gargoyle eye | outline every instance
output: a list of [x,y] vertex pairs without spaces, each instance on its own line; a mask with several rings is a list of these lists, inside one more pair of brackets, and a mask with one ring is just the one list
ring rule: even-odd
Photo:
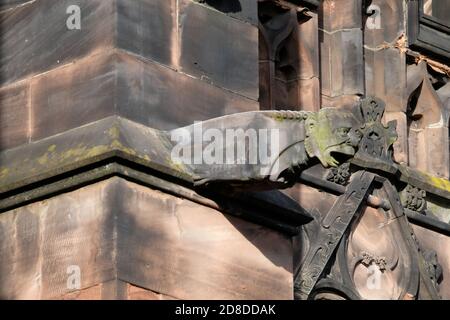
[[349,133],[350,129],[349,128],[341,127],[343,128],[339,128],[339,134],[343,135],[347,135]]

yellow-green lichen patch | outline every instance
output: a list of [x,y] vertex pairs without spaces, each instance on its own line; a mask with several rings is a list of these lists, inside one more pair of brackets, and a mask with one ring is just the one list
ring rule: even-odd
[[437,177],[427,174],[426,175],[428,180],[430,184],[437,188],[445,190],[450,193],[450,182],[449,180]]
[[285,120],[285,117],[280,113],[278,113],[273,117],[276,121],[281,122]]
[[137,156],[137,154],[136,150],[133,149],[125,146],[118,140],[113,140],[115,141],[112,141],[111,145],[110,145],[112,149],[121,151],[125,153],[130,155]]
[[38,163],[41,165],[46,165],[48,160],[48,152],[45,153],[45,154],[38,158],[37,159]]
[[184,173],[189,171],[187,169],[185,166],[182,162],[176,162],[171,159],[172,158],[167,158],[166,160],[170,167],[172,169],[176,171]]
[[5,167],[4,168],[0,168],[0,179],[2,179],[6,177],[9,173],[9,169]]
[[42,166],[50,167],[51,166],[64,163],[68,161],[79,161],[85,159],[94,157],[102,154],[110,150],[107,145],[102,145],[91,147],[84,146],[83,144],[80,144],[75,147],[59,152],[56,152],[56,146],[52,145],[43,155],[37,158],[38,163]]
[[399,166],[399,167],[403,177],[402,180],[415,185],[415,184],[411,179],[415,180],[420,181],[426,185],[430,190],[429,191],[433,192],[432,189],[437,189],[443,191],[448,194],[450,194],[450,181],[447,179],[437,177],[425,172],[402,165]]
[[118,126],[117,125],[113,125],[108,131],[108,134],[110,138],[114,140],[118,140],[120,135],[120,130]]

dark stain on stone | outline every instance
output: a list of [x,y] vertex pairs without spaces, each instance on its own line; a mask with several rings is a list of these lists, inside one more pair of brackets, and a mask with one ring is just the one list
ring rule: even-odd
[[241,12],[242,8],[239,0],[201,0],[198,2],[207,4],[207,5],[212,7],[215,9],[224,13],[234,13]]

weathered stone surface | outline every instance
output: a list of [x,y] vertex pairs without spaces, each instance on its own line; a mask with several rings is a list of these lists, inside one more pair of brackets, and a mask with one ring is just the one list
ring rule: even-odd
[[[44,139],[32,144],[23,145],[0,153],[0,193],[5,193],[24,186],[29,183],[33,183],[50,178],[55,175],[82,168],[87,165],[91,165],[100,160],[109,159],[118,154],[127,158],[132,158],[136,161],[159,171],[189,181],[190,177],[189,166],[174,166],[171,160],[171,143],[167,134],[114,115],[87,125]],[[4,201],[0,201],[1,205],[4,205]]]
[[364,64],[363,57],[362,34],[361,29],[350,29],[329,33],[321,30],[319,34],[321,54],[321,74],[322,94],[331,97],[352,94],[364,94]]
[[58,297],[53,298],[53,299],[58,300],[101,300],[102,298],[102,292],[103,286],[104,285],[100,284],[85,289],[73,291]]
[[[347,264],[350,271],[350,275],[355,284],[356,289],[363,299],[379,299],[392,300],[403,299],[402,292],[404,293],[411,286],[412,278],[411,273],[419,271],[412,268],[418,264],[412,261],[416,258],[411,252],[408,246],[408,240],[404,238],[401,228],[399,225],[400,218],[389,222],[385,213],[380,210],[368,207],[360,212],[359,219],[354,223],[349,237],[347,253],[346,254]],[[374,265],[377,268],[384,269],[379,276],[379,281],[380,285],[371,287],[367,285],[371,279],[370,265]],[[358,257],[362,259],[357,261]]]
[[404,0],[399,0],[385,1],[379,0],[372,0],[367,11],[370,12],[374,11],[373,15],[366,17],[365,16],[364,35],[365,46],[375,49],[376,47],[386,43],[394,44],[401,36],[405,34],[404,9],[403,10]]
[[[179,28],[181,47],[181,70],[204,81],[251,98],[257,101],[259,84],[258,73],[258,29],[254,26],[236,20],[209,8],[188,0],[182,0],[180,4]],[[207,50],[204,49],[207,42]]]
[[144,289],[130,284],[127,284],[127,296],[128,300],[176,300],[175,298],[149,290]]
[[256,0],[225,0],[227,1],[219,0],[191,0],[205,5],[223,13],[233,17],[250,23],[256,25],[258,24],[258,6]]
[[406,112],[407,103],[406,90],[406,58],[405,53],[395,48],[387,48],[379,50],[373,50],[365,48],[364,52],[365,56],[365,76],[366,94],[378,97],[386,103],[386,110],[389,112],[396,112],[401,111]]
[[165,194],[127,183],[122,183],[120,195],[124,210],[118,217],[118,274],[123,280],[160,293],[183,299],[292,299],[292,250],[290,240],[280,234],[220,213],[185,200],[181,200]]
[[429,250],[434,250],[437,254],[439,264],[442,266],[443,275],[442,277],[442,281],[439,286],[439,292],[442,298],[446,300],[450,299],[450,237],[440,234],[419,226],[414,225],[413,228],[415,234],[420,244],[424,249]]
[[330,97],[326,95],[322,94],[321,97],[321,108],[330,107],[336,107],[344,109],[351,109],[353,105],[354,106],[358,104],[360,97],[356,95],[345,95],[333,97]]
[[[318,189],[302,184],[297,184],[291,188],[284,191],[282,191],[294,199],[304,208],[310,213],[315,216],[320,212],[328,212],[337,198],[335,195],[326,192],[322,192]],[[304,260],[311,244],[301,235],[293,237],[294,257],[293,255],[294,269],[296,272]]]
[[193,78],[156,64],[146,63],[128,55],[120,54],[117,57],[117,71],[118,75],[117,90],[117,104],[119,114],[130,119],[147,125],[154,128],[166,130],[188,125],[194,122],[232,113],[254,110],[258,110],[258,102],[213,86],[198,79]]
[[[260,226],[222,214],[212,209],[131,183],[116,177],[95,184],[5,213],[0,216],[0,235],[3,240],[0,245],[0,297],[4,299],[69,298],[87,292],[87,288],[102,284],[101,299],[126,298],[128,294],[126,286],[122,281],[175,298],[196,299],[216,299],[227,298],[250,299],[292,299],[292,250],[290,238]],[[79,266],[81,283],[78,289],[70,288],[70,266]],[[98,298],[98,290],[93,290],[88,297]],[[132,289],[130,294],[140,296],[139,290]]]
[[309,79],[298,79],[287,82],[277,82],[275,87],[277,95],[281,95],[277,100],[280,109],[312,111],[314,112],[320,110],[320,83],[318,77],[313,77]]
[[24,82],[7,88],[0,89],[0,150],[11,148],[27,142],[29,139],[29,82]]
[[440,88],[444,94],[439,94],[435,88],[426,62],[422,61],[416,65],[414,64],[408,66],[407,71],[407,92],[409,100],[408,115],[410,121],[409,126],[409,152],[410,166],[423,171],[428,171],[432,174],[442,177],[448,177],[449,173],[449,151],[448,147],[442,148],[443,145],[448,146],[448,112],[444,103],[446,103],[445,94],[445,86]]
[[[435,127],[425,129],[426,148],[425,152],[427,157],[427,164],[426,171],[433,175],[444,178],[449,178],[449,148],[446,146],[449,146],[449,128],[445,126]],[[425,150],[422,149],[418,152],[422,152]]]
[[114,249],[113,234],[113,221],[109,211],[105,209],[108,203],[103,201],[108,183],[100,183],[95,185],[11,211],[0,215],[0,233],[3,240],[0,245],[0,298],[5,299],[46,299],[59,297],[74,290],[67,286],[71,274],[75,275],[71,266],[79,267],[81,283],[81,289],[88,288],[115,277],[113,258]]
[[[322,102],[328,104],[321,107],[345,104],[350,97],[344,97],[351,95],[360,95],[364,93],[363,46],[362,42],[363,40],[361,28],[362,24],[362,0],[346,0],[342,1],[330,0],[321,2],[319,9],[319,31],[320,53],[321,87]],[[343,97],[341,98],[331,99],[336,97]]]
[[298,82],[298,93],[299,109],[301,110],[317,112],[320,108],[320,82],[318,78],[314,77],[310,79],[300,80]]
[[[266,46],[273,46],[277,43],[270,43],[268,34],[273,34],[274,31],[268,28],[266,38],[262,37],[260,32],[260,60],[259,64],[260,90],[260,100],[261,109],[269,109],[318,111],[320,108],[320,89],[319,52],[318,21],[317,14],[308,12],[308,17],[304,17],[305,21],[297,22],[297,18],[294,14],[294,20],[291,34],[280,44],[278,48],[271,48],[272,52],[270,54]],[[273,50],[280,52],[280,58],[273,57]],[[275,68],[275,72],[271,76],[271,68]]]
[[308,13],[311,18],[305,22],[299,23],[296,33],[298,38],[298,55],[299,59],[298,72],[298,77],[302,79],[308,79],[312,77],[320,77],[320,71],[319,39],[318,30],[318,15],[313,13]]
[[[31,137],[34,141],[116,114],[157,129],[167,130],[191,124],[194,122],[237,112],[258,110],[258,102],[216,87],[155,63],[143,61],[129,54],[111,52],[87,57],[74,63],[32,79],[31,84]],[[28,128],[10,120],[5,126],[9,126],[8,132],[14,130],[20,132]],[[2,108],[14,108],[14,100],[8,98]],[[8,147],[26,142],[22,140],[8,142]],[[21,116],[20,120],[26,123],[27,119]],[[27,108],[26,102],[20,108]]]
[[396,130],[398,137],[393,146],[394,152],[393,157],[394,155],[394,160],[398,163],[408,165],[408,137],[407,118],[405,112],[386,112],[384,115],[383,122],[386,126],[389,121],[395,120],[397,123]]
[[102,284],[101,289],[101,299],[104,300],[124,300],[128,299],[128,284],[116,278],[116,279],[111,280],[106,282]]
[[70,0],[62,0],[60,1],[38,1],[1,13],[0,18],[0,28],[2,32],[0,38],[0,84],[10,83],[27,76],[44,72],[77,59],[93,51],[112,46],[114,41],[114,20],[112,14],[114,10],[114,0],[84,0],[75,2],[80,6],[82,15],[81,30],[68,30],[66,23],[69,16],[66,12],[67,8],[75,3]]
[[361,10],[362,0],[326,0],[322,1],[319,9],[320,13],[319,14],[320,20],[319,25],[321,29],[328,31],[334,31],[344,29],[350,29],[355,28],[360,29],[362,25],[362,14],[361,16],[362,8]]
[[[82,30],[67,30],[66,24],[68,0],[55,3],[36,2],[2,13],[1,25],[8,31],[2,34],[0,69],[0,83],[9,83],[25,77],[35,76],[31,81],[30,102],[21,104],[20,109],[30,106],[30,125],[27,118],[19,117],[25,123],[16,124],[6,112],[2,117],[9,122],[3,124],[1,148],[9,148],[26,142],[23,136],[16,136],[30,127],[28,134],[33,141],[109,116],[116,111],[122,115],[159,129],[170,129],[220,115],[241,111],[258,110],[258,87],[257,28],[198,4],[191,2],[181,15],[180,30],[184,32],[184,43],[190,55],[185,60],[198,56],[208,67],[207,74],[192,67],[195,78],[163,67],[159,63],[175,67],[178,63],[178,36],[175,1],[81,1]],[[216,58],[211,59],[211,50],[203,50],[203,44],[195,32],[206,30],[202,25],[210,20],[215,23],[215,27],[224,37],[215,43]],[[13,99],[11,95],[4,98],[2,109],[13,109]],[[133,54],[122,53],[115,57],[115,51],[105,51],[115,46],[125,49]],[[234,37],[229,36],[235,33],[246,34],[237,46]],[[48,21],[44,12],[53,12],[52,17],[56,21]],[[148,60],[140,60],[136,55],[158,62],[154,64]],[[180,111],[189,107],[188,117]],[[209,84],[203,76],[210,77],[213,83]],[[194,18],[198,16],[203,18],[198,24]],[[147,13],[154,15],[154,19],[149,19]],[[8,132],[17,131],[12,137]],[[142,32],[145,28],[152,32]],[[101,20],[93,17],[106,17]]]
[[3,10],[10,9],[17,6],[25,4],[28,2],[33,2],[30,0],[2,0],[2,2],[0,4],[0,10]]
[[116,83],[114,56],[100,54],[91,56],[77,62],[35,78],[31,82],[31,109],[32,119],[31,132],[32,140],[38,140],[105,117],[114,113],[115,102],[114,95]]
[[177,300],[175,298],[138,287],[120,280],[115,279],[87,288],[73,291],[53,298],[55,300]]
[[178,38],[176,22],[177,20],[177,0],[141,0],[137,1],[129,0],[117,0],[117,47],[121,48],[166,65],[176,67],[178,62]]

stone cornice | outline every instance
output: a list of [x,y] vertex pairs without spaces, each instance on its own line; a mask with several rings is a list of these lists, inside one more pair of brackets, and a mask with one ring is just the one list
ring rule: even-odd
[[[0,155],[0,211],[5,211],[18,206],[113,176],[120,176],[203,204],[218,209],[236,214],[240,211],[248,212],[243,217],[294,235],[300,226],[312,217],[294,201],[287,201],[280,191],[271,191],[271,196],[259,197],[254,193],[247,193],[245,200],[241,196],[219,194],[215,191],[207,195],[194,188],[194,170],[188,166],[172,163],[170,155],[172,144],[166,133],[117,116],[112,116],[43,140],[4,151]],[[445,199],[450,199],[450,184],[447,180],[436,177],[393,163],[386,167],[386,161],[379,166],[354,157],[352,163],[369,171],[373,170],[384,176],[389,177],[391,181],[413,185]],[[259,205],[264,209],[256,215],[252,211],[250,204],[254,207]]]
[[22,205],[114,176],[119,176],[138,183],[176,195],[231,214],[238,215],[245,219],[262,224],[289,234],[297,234],[301,225],[311,220],[311,216],[294,201],[279,191],[270,191],[270,194],[262,199],[253,193],[247,193],[245,198],[211,192],[206,195],[193,189],[193,175],[191,168],[172,163],[170,159],[171,143],[164,132],[144,126],[120,117],[112,116],[98,121],[34,143],[5,151],[0,154],[0,163],[5,164],[0,167],[0,211],[6,211]]

